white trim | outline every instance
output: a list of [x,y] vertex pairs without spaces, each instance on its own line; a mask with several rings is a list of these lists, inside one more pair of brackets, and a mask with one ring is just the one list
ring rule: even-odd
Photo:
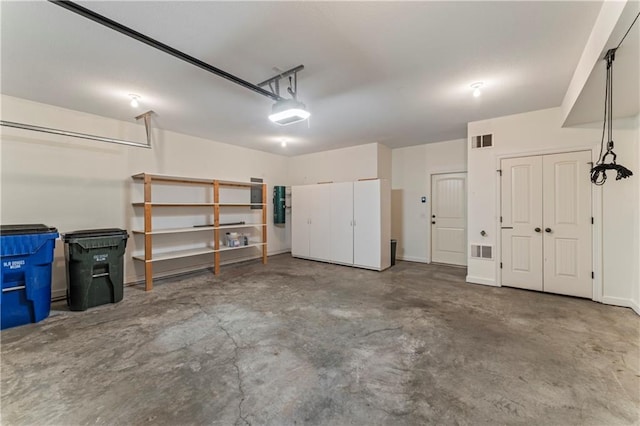
[[501,287],[501,285],[494,280],[492,279],[482,278],[478,277],[474,277],[467,275],[466,277],[466,281],[467,283],[478,284],[496,287]]
[[[603,215],[602,214],[602,188],[591,184],[592,217],[594,218],[594,224],[592,227],[592,269],[594,273],[592,292],[592,300],[604,303],[602,300],[603,288],[603,279],[602,256],[603,251],[602,228]],[[501,170],[501,163],[503,159],[517,158],[521,157],[567,153],[586,151],[591,152],[592,161],[595,161],[599,154],[599,145],[597,146],[578,146],[561,149],[551,149],[524,151],[508,153],[502,155],[496,156],[496,170]],[[496,282],[500,286],[502,278],[500,267],[500,262],[502,258],[501,235],[501,226],[499,220],[501,212],[501,204],[502,194],[500,173],[496,173],[496,213],[496,254],[495,258]]]
[[426,263],[430,263],[426,258],[407,256],[396,256],[396,260],[407,261],[411,262]]
[[631,299],[625,298],[606,296],[602,296],[602,303],[604,304],[618,306],[627,308],[631,308],[636,314],[640,315],[640,306]]

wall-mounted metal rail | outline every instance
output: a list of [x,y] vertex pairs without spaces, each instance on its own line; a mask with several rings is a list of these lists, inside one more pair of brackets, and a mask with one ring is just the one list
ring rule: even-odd
[[152,111],[147,112],[135,118],[137,119],[144,118],[147,137],[147,143],[143,143],[124,140],[87,134],[38,126],[22,123],[0,120],[0,125],[2,126],[20,129],[71,137],[97,141],[124,145],[151,149],[150,115],[154,112]]

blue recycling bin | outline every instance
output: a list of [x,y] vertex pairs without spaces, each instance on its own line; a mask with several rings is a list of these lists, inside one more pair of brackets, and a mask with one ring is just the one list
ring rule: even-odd
[[51,300],[52,265],[54,256],[55,241],[59,235],[56,228],[39,225],[0,225],[0,256],[1,260],[0,281],[0,330],[21,325],[38,322],[49,316]]

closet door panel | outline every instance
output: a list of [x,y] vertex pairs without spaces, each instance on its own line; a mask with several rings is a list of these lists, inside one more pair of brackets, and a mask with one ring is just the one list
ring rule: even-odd
[[543,202],[544,218],[544,291],[581,297],[592,298],[592,264],[591,197],[590,170],[591,152],[585,151],[544,156],[543,171],[543,184],[544,198]]
[[309,250],[310,246],[309,237],[309,227],[311,200],[311,186],[292,186],[291,230],[292,240],[292,256],[303,257],[309,257]]
[[354,182],[354,265],[366,268],[377,269],[381,269],[381,197],[381,184],[380,180],[372,180]]
[[310,234],[309,256],[315,260],[331,261],[331,217],[330,213],[331,205],[331,197],[330,184],[322,184],[310,186],[311,190]]
[[542,249],[543,242],[542,187],[542,156],[532,156],[502,160],[501,165],[502,174],[501,183],[501,207],[502,285],[506,286],[543,291],[543,272]]
[[330,233],[331,255],[331,260],[336,263],[351,265],[353,264],[354,247],[353,226],[353,182],[344,182],[330,184],[331,200],[330,213],[331,229]]

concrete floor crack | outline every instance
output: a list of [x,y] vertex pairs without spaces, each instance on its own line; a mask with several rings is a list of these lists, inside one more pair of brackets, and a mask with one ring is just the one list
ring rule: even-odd
[[243,385],[240,369],[237,362],[238,360],[238,353],[240,348],[236,341],[226,328],[219,324],[218,326],[227,336],[232,342],[234,346],[234,357],[232,361],[233,365],[235,369],[238,383],[238,389],[240,393],[240,400],[238,404],[238,417],[247,425],[251,426],[251,424],[242,413],[242,405],[245,399],[245,395]]
[[[242,413],[242,405],[245,399],[245,395],[243,385],[240,369],[237,362],[238,360],[239,351],[242,349],[233,337],[225,327],[221,325],[222,320],[218,317],[214,315],[218,322],[218,326],[226,335],[230,339],[234,346],[234,356],[232,360],[232,363],[236,371],[236,375],[238,384],[238,389],[240,393],[240,400],[238,404],[238,419],[235,423],[236,425],[240,419],[247,425],[251,426],[251,424]],[[194,299],[194,302],[206,316],[210,315],[204,308],[204,307],[199,301]]]
[[391,328],[385,328],[371,331],[363,335],[362,337],[367,337],[373,334],[386,331],[391,331],[400,330],[404,327],[400,326],[399,327]]

